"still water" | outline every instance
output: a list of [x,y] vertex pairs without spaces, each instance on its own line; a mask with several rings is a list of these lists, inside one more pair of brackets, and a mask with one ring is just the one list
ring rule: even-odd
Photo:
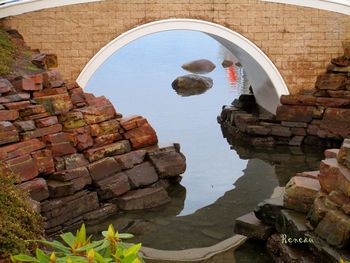
[[[247,147],[235,146],[235,142],[225,140],[216,119],[223,105],[228,105],[243,92],[247,92],[249,84],[243,69],[237,65],[225,70],[221,65],[224,58],[236,59],[213,39],[202,33],[190,31],[168,31],[146,36],[135,41],[120,49],[103,64],[94,75],[88,84],[86,91],[99,95],[104,95],[110,99],[118,111],[125,116],[134,114],[143,115],[156,130],[160,143],[177,142],[181,144],[181,151],[185,154],[187,161],[187,168],[180,185],[171,190],[172,203],[166,207],[152,211],[130,213],[111,218],[100,225],[90,228],[91,232],[97,233],[111,222],[125,231],[132,232],[145,246],[172,250],[208,246],[216,243],[233,235],[234,219],[253,210],[257,203],[269,197],[276,186],[285,184],[288,179],[297,172],[316,168],[321,157],[313,151],[308,153],[287,149],[275,150],[271,152],[258,152]],[[171,84],[177,76],[190,74],[181,68],[181,64],[198,59],[210,59],[216,66],[216,70],[204,76],[214,79],[214,86],[203,94],[196,96],[181,97],[172,89]]]

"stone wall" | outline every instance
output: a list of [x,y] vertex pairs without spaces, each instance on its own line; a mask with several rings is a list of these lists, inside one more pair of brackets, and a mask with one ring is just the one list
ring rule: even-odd
[[331,60],[327,68],[327,71],[318,76],[314,90],[310,90],[294,95],[285,95],[281,96],[280,101],[281,105],[277,109],[276,116],[252,112],[253,95],[244,95],[237,101],[230,106],[226,106],[218,118],[219,123],[228,131],[229,136],[233,136],[240,137],[248,143],[255,146],[269,146],[280,145],[299,146],[303,144],[314,145],[321,144],[330,145],[340,145],[343,139],[350,136],[350,79],[349,75],[350,71],[350,54],[349,49],[345,49],[345,55]]
[[17,179],[18,187],[29,192],[34,206],[44,216],[46,233],[50,234],[77,226],[84,222],[93,224],[119,211],[146,209],[166,204],[170,201],[166,188],[172,184],[178,183],[181,179],[180,175],[186,170],[185,158],[181,152],[178,143],[161,148],[157,146],[158,141],[156,133],[146,119],[141,116],[133,116],[125,118],[117,112],[109,100],[104,97],[96,97],[92,94],[86,93],[77,85],[65,83],[57,70],[48,68],[54,57],[39,53],[34,55],[36,64],[42,67],[39,73],[31,74],[19,74],[10,79],[0,77],[0,161],[1,175],[5,176],[11,173],[18,175]]
[[137,26],[154,21],[171,18],[192,18],[217,23],[241,34],[257,45],[272,61],[276,66],[286,82],[290,92],[295,93],[305,88],[311,88],[315,82],[315,78],[324,68],[330,59],[341,54],[342,41],[350,36],[350,20],[348,16],[332,12],[283,4],[265,2],[257,0],[155,0],[107,0],[93,3],[72,5],[33,12],[4,19],[0,23],[5,27],[16,29],[23,34],[30,47],[41,49],[45,53],[56,53],[60,59],[60,70],[64,78],[70,80],[75,80],[85,65],[101,48],[121,34]]

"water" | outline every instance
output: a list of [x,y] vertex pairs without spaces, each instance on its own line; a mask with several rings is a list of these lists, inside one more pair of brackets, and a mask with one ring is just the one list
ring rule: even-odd
[[[170,31],[146,36],[131,43],[119,50],[102,65],[89,82],[86,90],[97,95],[104,95],[110,99],[118,111],[126,115],[137,114],[145,116],[157,132],[160,143],[177,142],[181,143],[181,150],[187,158],[187,169],[179,186],[173,188],[169,193],[173,201],[165,207],[143,212],[127,213],[110,218],[104,222],[89,229],[91,233],[98,233],[112,223],[121,230],[131,232],[136,235],[135,241],[141,241],[145,246],[171,250],[210,246],[233,235],[234,219],[253,210],[260,201],[269,197],[276,186],[283,185],[297,172],[316,169],[320,158],[318,150],[306,152],[284,148],[277,150],[261,152],[251,149],[236,142],[224,139],[222,131],[216,120],[216,116],[220,113],[222,105],[230,104],[242,91],[247,92],[249,84],[243,69],[237,66],[225,69],[220,65],[224,58],[236,59],[218,43],[203,33],[189,31]],[[198,96],[181,97],[171,88],[171,83],[177,76],[189,74],[181,68],[182,64],[193,60],[206,58],[216,64],[216,70],[204,76],[212,78],[214,82],[213,88]],[[255,253],[249,244],[236,254],[244,261],[247,254]]]

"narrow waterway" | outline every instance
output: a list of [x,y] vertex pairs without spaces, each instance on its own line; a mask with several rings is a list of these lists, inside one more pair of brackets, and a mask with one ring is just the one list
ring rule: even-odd
[[[228,105],[243,92],[248,92],[249,83],[243,69],[237,65],[225,70],[221,65],[224,58],[234,59],[218,42],[203,33],[188,31],[169,31],[146,36],[133,42],[119,50],[100,67],[88,84],[86,91],[99,95],[104,95],[110,99],[118,111],[126,116],[136,114],[145,116],[157,132],[160,144],[171,142],[181,143],[181,150],[187,158],[187,169],[179,186],[171,189],[172,203],[168,206],[150,211],[130,213],[113,217],[101,224],[90,228],[90,232],[97,233],[111,223],[122,230],[134,233],[136,237],[135,241],[141,241],[145,246],[171,250],[210,246],[233,235],[234,219],[252,210],[261,201],[269,197],[276,186],[282,185],[297,172],[315,169],[322,156],[313,150],[305,151],[283,148],[269,152],[261,152],[245,147],[237,146],[232,142],[225,139],[216,119],[223,105]],[[214,86],[201,95],[184,97],[180,96],[172,89],[171,84],[176,77],[188,74],[180,65],[190,61],[203,58],[211,60],[216,66],[216,70],[206,75],[214,80]],[[252,253],[254,245],[250,245],[237,253],[243,263],[245,256]],[[261,252],[257,249],[253,255],[257,256]]]

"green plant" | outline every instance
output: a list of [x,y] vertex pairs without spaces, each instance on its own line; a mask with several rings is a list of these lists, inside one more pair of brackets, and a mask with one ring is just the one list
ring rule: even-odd
[[10,68],[12,64],[14,61],[15,49],[15,45],[11,40],[9,36],[5,31],[1,30],[0,31],[0,75],[6,75],[10,73]]
[[40,215],[36,214],[27,202],[28,198],[28,194],[16,187],[15,184],[16,179],[14,175],[4,175],[1,171],[1,166],[0,169],[0,258],[6,258],[12,254],[21,253],[29,253],[35,250],[34,244],[25,241],[29,239],[39,239],[42,235],[42,220]]
[[81,263],[85,262],[90,263],[106,263],[110,262],[125,263],[140,263],[144,262],[138,254],[139,249],[141,248],[141,244],[137,244],[128,246],[120,240],[133,237],[133,235],[124,233],[124,234],[116,232],[111,224],[107,231],[102,232],[104,239],[96,241],[91,241],[91,236],[87,237],[84,223],[74,236],[71,232],[60,235],[62,242],[56,240],[51,242],[52,241],[41,240],[37,241],[55,250],[50,254],[46,254],[42,249],[37,249],[34,257],[26,255],[18,255],[11,257],[13,262],[29,262],[52,263],[70,262],[73,263]]

